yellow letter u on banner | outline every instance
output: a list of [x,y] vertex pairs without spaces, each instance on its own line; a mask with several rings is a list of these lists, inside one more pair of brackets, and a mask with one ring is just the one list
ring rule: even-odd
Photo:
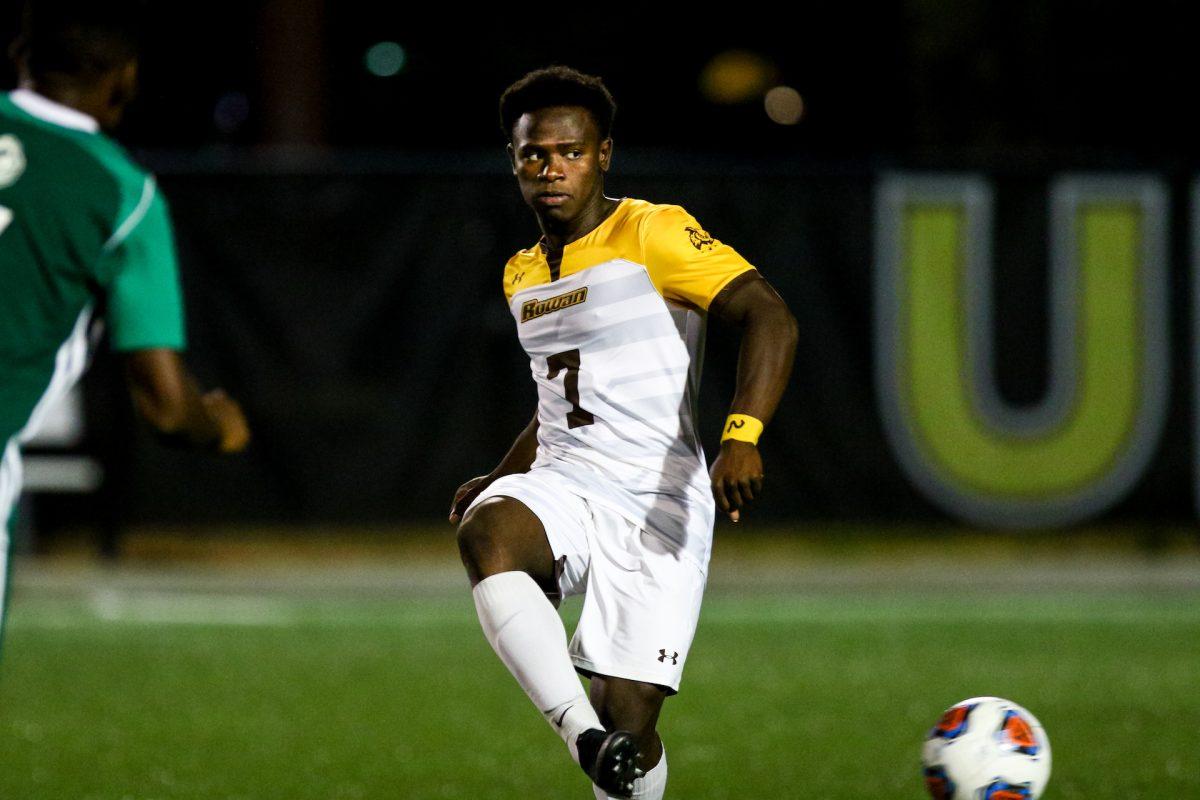
[[[1065,524],[1084,519],[1111,506],[1134,485],[1154,451],[1163,425],[1169,389],[1166,284],[1166,192],[1157,180],[1145,177],[1069,176],[1053,183],[1050,200],[1049,388],[1043,400],[1031,408],[1014,408],[1002,399],[994,375],[992,268],[992,190],[983,178],[893,175],[881,180],[876,192],[875,361],[876,390],[889,440],[906,474],[927,497],[952,515],[978,525],[1018,527]],[[1021,325],[1021,319],[1001,320],[998,324]]]

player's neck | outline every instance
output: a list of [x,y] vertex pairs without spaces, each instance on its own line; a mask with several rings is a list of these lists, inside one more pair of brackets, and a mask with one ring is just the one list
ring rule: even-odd
[[33,92],[53,102],[84,114],[94,119],[99,119],[102,112],[102,102],[95,97],[95,92],[83,90],[78,87],[66,82],[58,82],[40,81],[30,78],[26,78],[20,82],[20,88]]
[[543,242],[550,251],[562,250],[565,246],[587,235],[602,223],[620,204],[619,200],[606,197],[600,192],[594,201],[590,203],[577,216],[570,220],[556,220],[539,217],[539,224],[543,232]]

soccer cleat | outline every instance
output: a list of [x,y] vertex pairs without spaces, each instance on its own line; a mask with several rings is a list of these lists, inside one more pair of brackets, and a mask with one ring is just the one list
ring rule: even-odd
[[638,754],[636,742],[630,732],[620,730],[609,732],[599,729],[591,729],[579,734],[576,744],[580,764],[596,786],[615,797],[628,798],[632,796],[634,780],[644,774],[636,765]]

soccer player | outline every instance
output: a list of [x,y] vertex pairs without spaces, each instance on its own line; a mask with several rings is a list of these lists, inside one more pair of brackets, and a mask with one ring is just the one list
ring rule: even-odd
[[0,599],[7,571],[9,527],[21,484],[20,444],[34,433],[45,411],[72,386],[86,367],[91,322],[103,314],[115,349],[122,353],[128,385],[138,411],[162,437],[187,445],[231,453],[245,448],[250,432],[239,405],[218,389],[202,394],[180,355],[185,343],[181,295],[168,208],[152,177],[134,164],[101,130],[116,126],[134,95],[137,75],[136,9],[132,3],[40,0],[27,9],[22,33],[11,51],[18,66],[20,89],[0,96],[0,447]]
[[[483,631],[497,654],[594,783],[596,797],[662,798],[668,765],[656,725],[665,698],[677,691],[696,625],[707,572],[716,505],[736,523],[743,508],[759,494],[764,473],[757,438],[775,411],[790,374],[797,336],[795,319],[765,279],[729,246],[717,240],[679,206],[605,197],[602,181],[612,162],[614,102],[601,80],[561,66],[531,72],[508,88],[500,99],[500,116],[515,177],[544,234],[536,245],[510,258],[502,284],[539,393],[538,411],[495,470],[460,486],[450,509]],[[700,442],[696,398],[706,314],[743,329],[736,389],[717,458],[709,475]],[[569,645],[555,607],[560,597],[585,594],[581,618]],[[576,671],[590,678],[590,699],[584,695]]]

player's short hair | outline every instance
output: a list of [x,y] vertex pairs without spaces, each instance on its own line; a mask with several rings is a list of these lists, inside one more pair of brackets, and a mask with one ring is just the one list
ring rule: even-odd
[[616,110],[616,104],[610,92],[599,77],[588,75],[569,67],[556,65],[532,71],[508,87],[499,98],[500,123],[505,136],[511,141],[513,128],[522,114],[554,106],[581,106],[588,110],[595,120],[602,140],[609,138]]
[[84,82],[90,82],[138,57],[140,46],[145,5],[141,0],[27,0],[20,33],[9,51],[16,58],[25,58],[34,76],[61,75]]

